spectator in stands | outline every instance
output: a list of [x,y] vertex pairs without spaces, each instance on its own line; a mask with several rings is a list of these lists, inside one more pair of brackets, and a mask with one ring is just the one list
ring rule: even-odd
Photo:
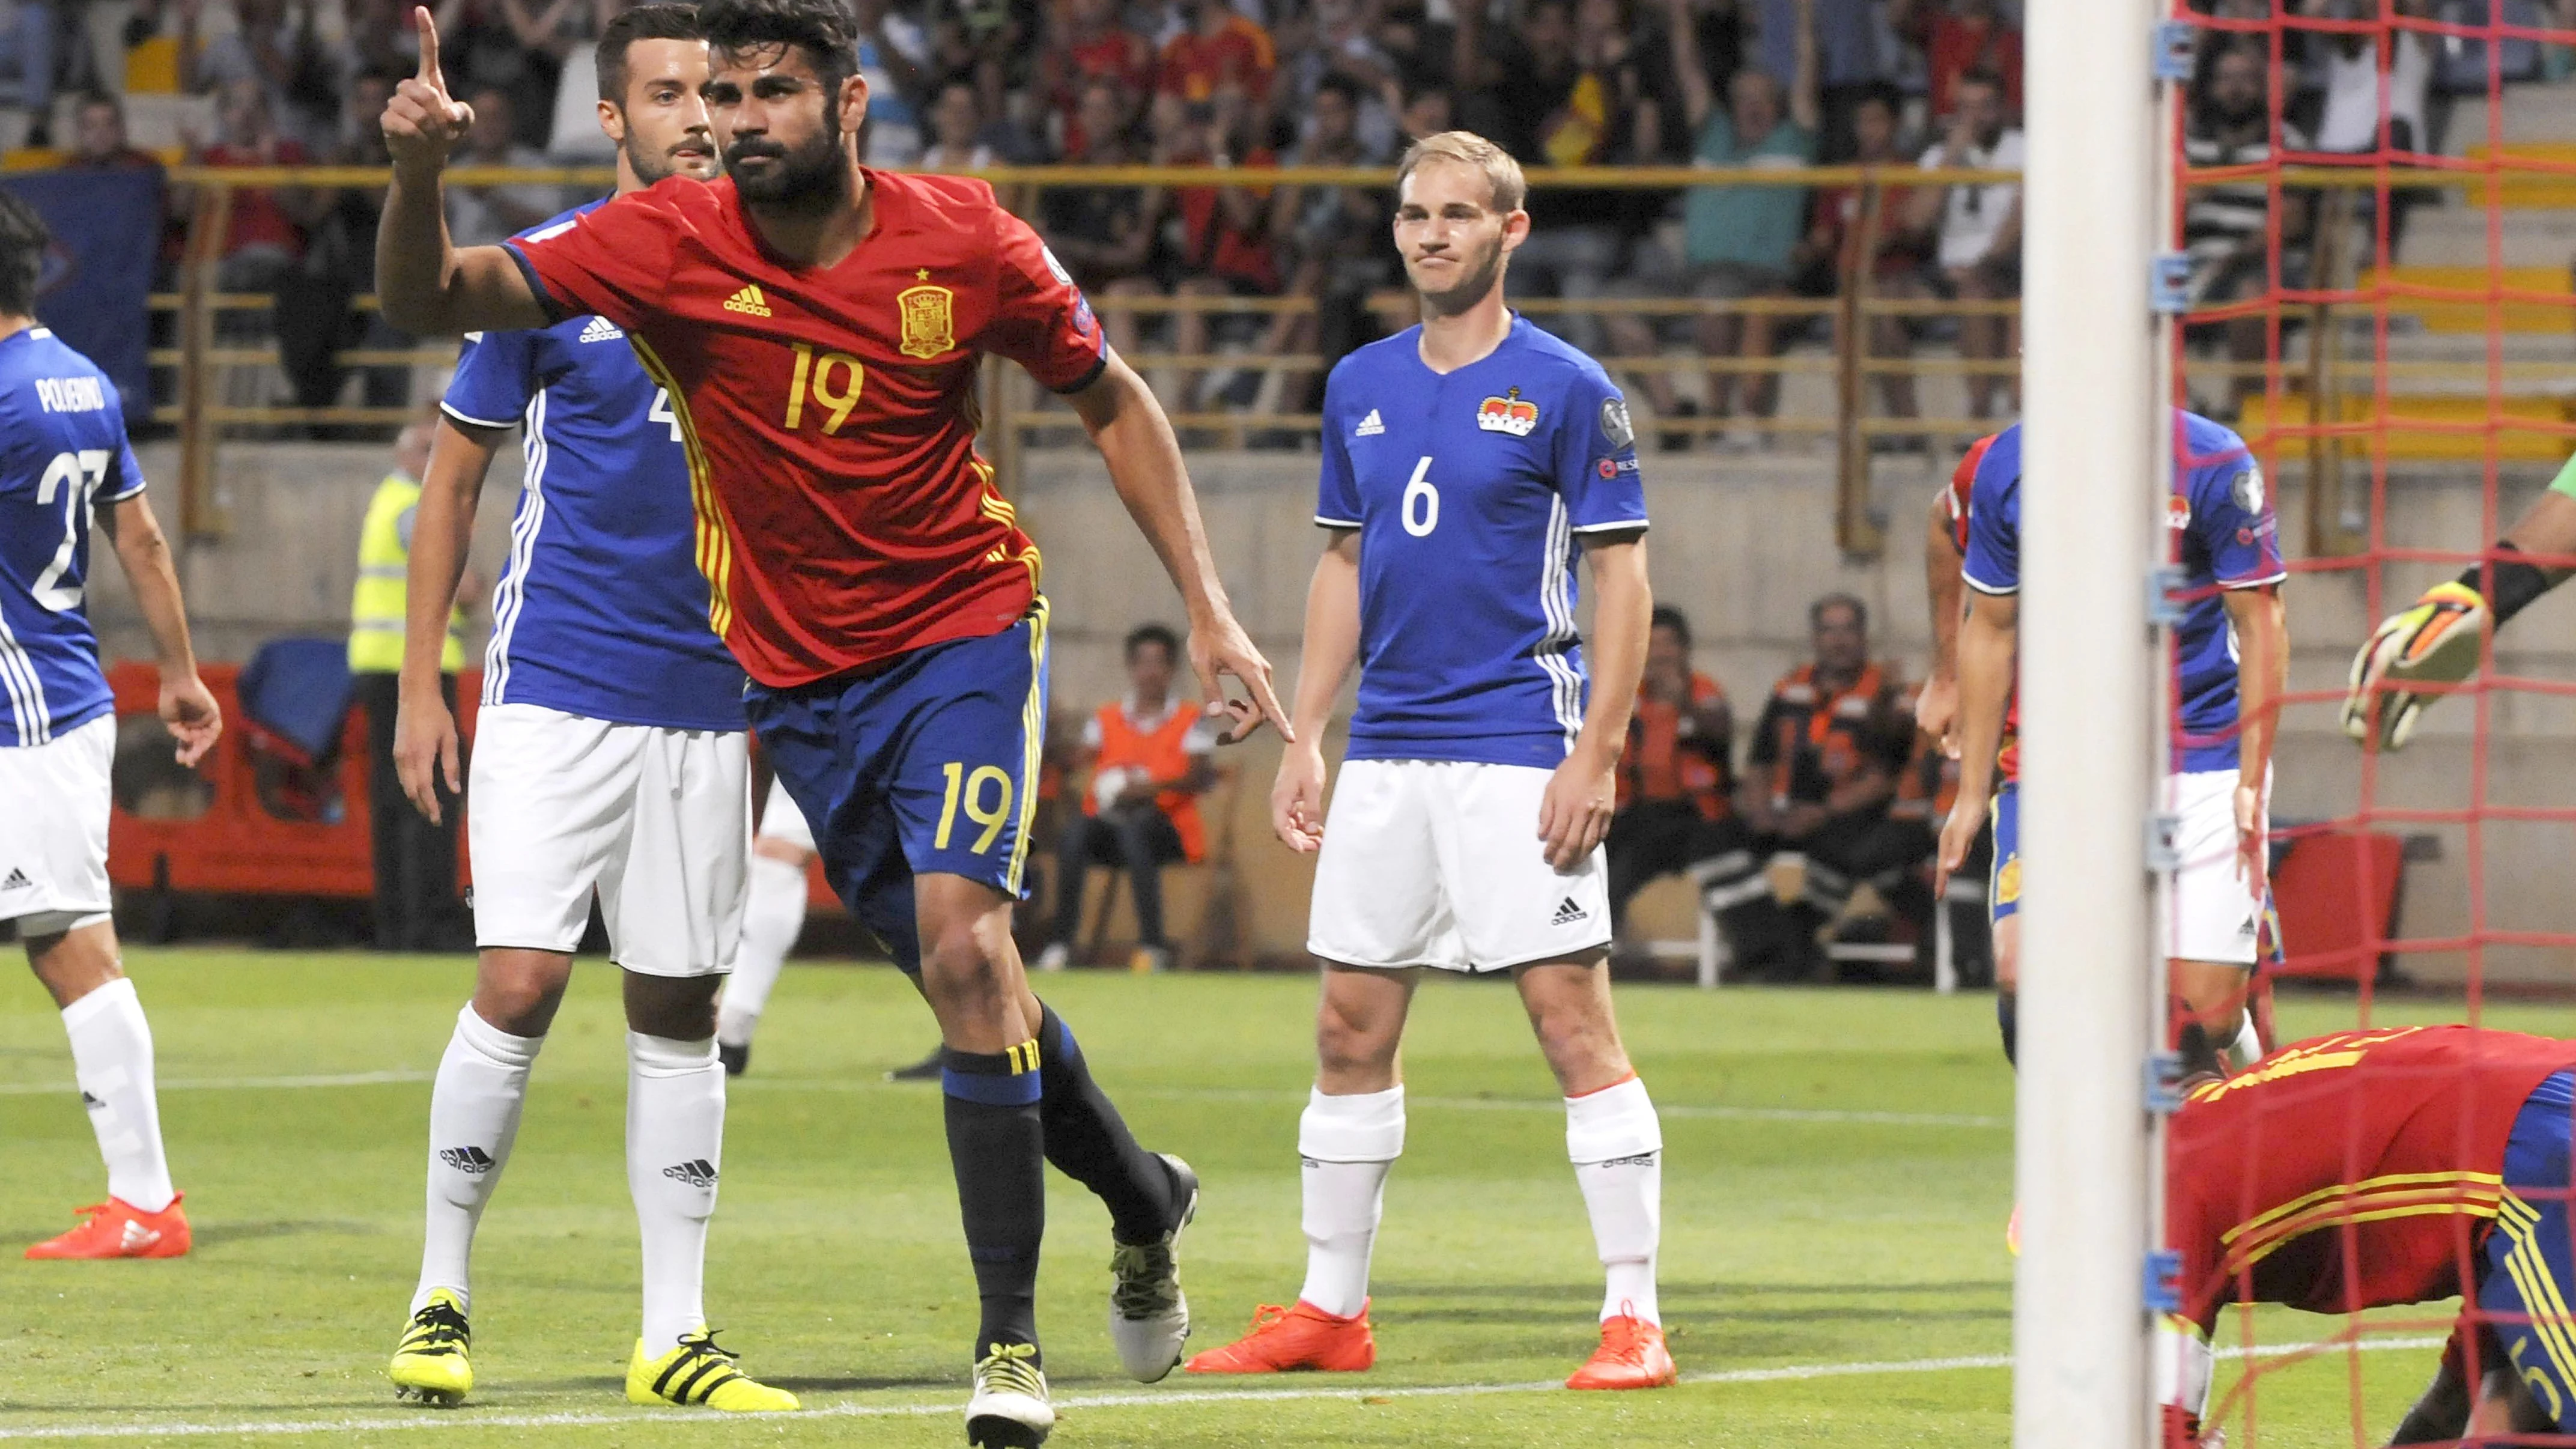
[[15,12],[8,27],[0,29],[0,100],[17,106],[29,116],[25,144],[35,148],[52,144],[50,129],[56,77],[55,44],[59,17],[56,5],[47,0],[15,0]]
[[225,94],[241,84],[258,86],[273,124],[310,151],[327,140],[337,108],[331,72],[318,37],[315,0],[302,0],[291,17],[283,0],[238,0],[231,6],[236,22],[232,31],[202,45],[197,37],[204,0],[178,0],[180,79],[189,92]]
[[1122,26],[1118,0],[1062,0],[1046,29],[1047,43],[1038,61],[1038,82],[1051,115],[1054,148],[1063,155],[1081,154],[1086,148],[1080,111],[1083,94],[1093,82],[1105,82],[1118,97],[1141,97],[1154,90],[1156,57],[1148,39]]
[[[1819,189],[1803,253],[1815,273],[1799,290],[1818,296],[1838,294],[1845,279],[1857,275],[1864,264],[1859,256],[1870,190],[1857,184]],[[1912,187],[1877,185],[1875,242],[1866,264],[1873,296],[1906,296],[1920,290],[1913,284],[1931,258],[1924,237],[1907,227]],[[1908,164],[1899,146],[1900,103],[1892,86],[1863,98],[1853,112],[1854,163],[1887,167],[1892,172]],[[1902,358],[1910,351],[1909,324],[1903,316],[1875,315],[1866,329],[1872,359]],[[1913,375],[1889,370],[1875,375],[1888,414],[1899,419],[1920,416]],[[1885,442],[1901,446],[1901,440],[1891,437]]]
[[1708,868],[1708,895],[1742,970],[1783,979],[1807,979],[1823,973],[1818,933],[1837,925],[1859,885],[1868,884],[1883,899],[1905,873],[1928,857],[1932,842],[1917,822],[1891,821],[1889,809],[1916,734],[1893,670],[1869,659],[1866,607],[1859,599],[1839,592],[1819,599],[1810,609],[1813,660],[1780,680],[1754,728],[1736,808],[1755,841],[1752,850]]
[[[1048,245],[1098,307],[1112,347],[1132,357],[1140,352],[1136,313],[1122,302],[1158,291],[1147,271],[1156,239],[1153,220],[1160,201],[1149,189],[1129,186],[1050,187],[1042,193],[1042,228]],[[1083,149],[1065,158],[1085,165],[1121,165],[1133,161],[1124,132],[1125,103],[1109,82],[1095,80],[1085,86],[1079,111]]]
[[1161,912],[1160,870],[1167,865],[1204,859],[1205,835],[1196,799],[1214,783],[1215,732],[1201,708],[1171,692],[1181,651],[1177,634],[1161,624],[1146,624],[1127,635],[1124,652],[1130,690],[1124,699],[1103,706],[1084,727],[1080,767],[1091,770],[1080,813],[1068,813],[1058,853],[1055,918],[1050,939],[1037,961],[1040,971],[1065,967],[1080,931],[1085,871],[1096,863],[1127,871],[1140,930],[1136,970],[1167,970],[1174,959]]
[[91,170],[160,169],[159,158],[130,145],[122,101],[107,92],[93,91],[82,94],[74,109],[73,146],[62,163],[66,168]]
[[[2426,124],[2435,63],[2431,38],[2416,30],[2393,28],[2381,32],[2355,31],[2310,35],[2305,83],[2311,94],[2296,112],[2314,115],[2314,150],[2366,156],[2381,150],[2384,122],[2385,145],[2392,152],[2422,152],[2436,149]],[[2401,248],[2411,208],[2440,193],[2420,188],[2399,188],[2391,193],[2388,248],[2393,258]],[[2378,22],[2378,0],[2305,0],[2303,13],[2325,19]],[[2394,13],[2402,19],[2429,20],[2435,17],[2434,0],[2395,0]],[[2367,235],[2369,194],[2364,192],[2360,212]]]
[[[372,289],[375,242],[384,196],[380,187],[362,186],[324,190],[304,254],[278,290],[275,313],[281,365],[302,407],[336,405],[347,371],[336,359],[341,349],[403,350],[415,340],[386,323],[380,310],[357,311],[356,296]],[[376,167],[391,164],[380,130],[381,115],[399,76],[382,72],[365,72],[351,80],[338,143],[325,159],[335,165]],[[408,404],[412,380],[410,367],[388,364],[364,368],[364,403],[388,409]],[[323,436],[339,435],[337,428],[321,430]]]
[[[1283,282],[1270,233],[1272,188],[1236,185],[1179,187],[1172,195],[1172,207],[1181,227],[1178,294],[1194,297],[1265,297],[1279,294]],[[1262,141],[1250,97],[1240,86],[1228,84],[1216,92],[1197,157],[1206,164],[1226,170],[1268,170],[1276,167],[1276,157]],[[1176,314],[1173,346],[1184,355],[1205,355],[1217,335],[1245,341],[1239,323],[1252,323],[1255,334],[1264,329],[1260,318],[1215,316],[1193,309]],[[1202,378],[1196,370],[1184,370],[1178,397],[1184,412],[1204,406],[1199,394]]]
[[927,140],[917,99],[929,81],[920,63],[928,58],[928,36],[908,18],[894,13],[887,0],[855,0],[858,67],[869,86],[863,157],[871,165],[892,168],[915,166]]
[[1305,17],[1313,33],[1307,43],[1292,50],[1283,46],[1274,84],[1278,109],[1291,116],[1306,115],[1318,87],[1327,75],[1342,75],[1357,83],[1360,102],[1354,127],[1363,150],[1373,155],[1390,155],[1395,150],[1400,92],[1394,60],[1381,47],[1371,29],[1369,10],[1360,0],[1314,0]]
[[[1275,357],[1313,350],[1321,354],[1326,370],[1348,351],[1374,338],[1374,326],[1367,306],[1369,293],[1387,283],[1392,249],[1385,188],[1378,186],[1282,186],[1273,198],[1269,233],[1280,241],[1290,276],[1289,292],[1316,299],[1313,313],[1278,313],[1265,352]],[[1306,136],[1284,160],[1291,167],[1352,167],[1383,159],[1369,156],[1361,146],[1356,129],[1362,90],[1349,76],[1327,75],[1314,94]],[[1279,397],[1282,410],[1306,411],[1322,375],[1300,369],[1286,373]]]
[[[446,189],[449,232],[457,246],[492,245],[548,219],[563,208],[563,192],[555,186],[533,182],[474,186],[450,185]],[[463,167],[543,168],[547,163],[541,151],[517,140],[511,95],[494,86],[472,92],[468,101],[475,115],[452,165]]]
[[1267,29],[1223,0],[1179,0],[1178,12],[1184,25],[1161,48],[1158,71],[1158,87],[1196,106],[1209,103],[1220,85],[1232,82],[1259,102],[1268,102],[1277,58]]
[[[304,226],[318,218],[320,200],[307,188],[243,187],[232,191],[226,234],[216,264],[216,285],[220,290],[267,292],[285,278],[304,249]],[[190,161],[210,168],[306,165],[310,156],[301,143],[278,134],[271,118],[266,90],[258,79],[244,78],[225,84],[218,97],[219,140],[211,145],[190,144]],[[174,210],[187,215],[194,201],[185,193],[174,198]]]
[[920,169],[931,172],[954,173],[981,171],[997,164],[993,148],[982,140],[984,124],[980,99],[972,80],[954,76],[943,84],[931,112],[932,144],[920,160]]
[[[2270,195],[2264,180],[2259,179],[2191,188],[2186,198],[2184,238],[2192,262],[2191,305],[2195,310],[2261,297],[2271,288]],[[2184,145],[2187,164],[2194,169],[2261,165],[2271,157],[2271,113],[2267,57],[2259,46],[2226,46],[2199,78],[2187,107]],[[2224,340],[2226,356],[2236,365],[2261,364],[2267,353],[2266,322],[2260,315],[2192,326],[2193,341]],[[2284,191],[2280,229],[2283,286],[2304,285],[2304,255],[2294,245],[2304,239],[2309,225],[2309,198],[2304,192]],[[2212,411],[2225,418],[2235,418],[2245,398],[2262,392],[2265,382],[2258,369],[2230,377],[2225,405]],[[2291,150],[2305,149],[2296,131],[2284,129]]]
[[[2007,182],[1916,188],[1908,221],[1914,230],[1935,236],[1936,269],[1927,280],[1931,291],[1960,301],[1988,303],[2019,297],[2022,212],[2019,184]],[[1924,153],[1922,168],[2019,170],[2025,161],[2023,134],[2006,123],[2003,83],[1989,72],[1970,72],[1956,82],[1956,103],[1946,138]],[[1970,412],[1978,420],[1995,416],[1999,394],[2017,396],[2017,380],[2009,363],[2018,354],[2017,325],[2004,315],[1969,315],[1959,319],[1959,352],[1965,361],[1993,365],[1996,370],[1971,372],[1966,380]]]
[[1406,99],[1400,117],[1401,140],[1407,146],[1429,136],[1455,128],[1455,108],[1452,94],[1446,89],[1426,86],[1415,89]]
[[1757,24],[1746,62],[1767,72],[1785,93],[1797,84],[1801,35],[1810,35],[1816,48],[1822,122],[1820,150],[1835,155],[1847,153],[1851,113],[1873,89],[1896,79],[1894,67],[1902,51],[1880,0],[1748,0]]
[[[1683,255],[1678,269],[1667,258],[1640,270],[1658,293],[1680,290],[1700,299],[1766,299],[1788,297],[1805,226],[1807,191],[1802,187],[1727,185],[1692,187],[1684,197]],[[1672,72],[1693,136],[1693,158],[1700,166],[1796,170],[1814,163],[1818,114],[1816,50],[1809,36],[1784,120],[1782,94],[1768,72],[1748,67],[1734,73],[1724,107],[1706,84],[1686,0],[1667,0]],[[1778,319],[1766,314],[1705,313],[1695,321],[1696,344],[1703,355],[1760,366],[1777,354]],[[1766,370],[1715,372],[1707,381],[1713,414],[1734,417],[1740,390],[1746,416],[1766,420],[1777,407],[1777,376]],[[1690,413],[1666,371],[1645,373],[1645,391],[1660,417]],[[1613,331],[1615,350],[1625,355],[1653,351],[1655,337],[1644,319],[1623,317]],[[1731,448],[1752,441],[1740,433],[1723,440]],[[1810,16],[1807,0],[1795,12],[1802,20]]]
[[[509,93],[512,125],[509,141],[539,151],[548,143],[563,57],[570,49],[570,37],[563,33],[568,8],[564,0],[555,0],[544,13],[531,13],[526,0],[442,0],[435,6],[443,73],[453,93],[462,96],[489,89]],[[407,6],[399,23],[410,29]]]
[[[366,715],[369,742],[368,793],[372,838],[376,949],[383,951],[472,950],[475,940],[456,893],[457,839],[462,812],[451,808],[434,824],[407,801],[394,765],[410,542],[423,476],[428,465],[433,424],[424,418],[405,427],[397,440],[394,469],[379,482],[361,528],[348,655],[356,702]],[[442,691],[453,710],[457,675],[463,667],[466,619],[461,602],[452,613],[441,659]],[[459,588],[459,601],[480,592],[470,579]]]
[[1618,770],[1618,808],[1606,838],[1609,901],[1616,930],[1636,892],[1653,879],[1688,869],[1700,860],[1745,847],[1741,829],[1731,817],[1732,712],[1719,685],[1691,667],[1691,639],[1688,618],[1677,608],[1661,605],[1654,610],[1644,674]]
[[1897,33],[1922,50],[1926,69],[1926,93],[1930,115],[1936,122],[1948,120],[1953,110],[1955,89],[1960,78],[1972,71],[1990,73],[2002,81],[2007,112],[2017,117],[2022,111],[2023,39],[2012,21],[2000,14],[1997,0],[1889,0],[1888,20]]

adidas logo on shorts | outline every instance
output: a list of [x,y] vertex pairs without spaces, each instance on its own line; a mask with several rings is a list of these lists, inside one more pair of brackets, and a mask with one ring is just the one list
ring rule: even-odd
[[621,329],[603,317],[593,316],[578,336],[579,343],[589,343],[618,340],[623,340],[624,334]]
[[0,891],[14,891],[34,888],[34,883],[21,868],[12,868],[5,879],[0,881]]
[[496,1161],[479,1146],[468,1146],[463,1148],[443,1149],[438,1154],[440,1160],[452,1168],[470,1176],[478,1176],[491,1172],[497,1165]]
[[719,1178],[715,1167],[705,1159],[694,1159],[663,1169],[663,1176],[700,1188],[713,1187]]
[[1575,902],[1569,896],[1562,899],[1551,919],[1551,926],[1560,927],[1588,919],[1589,913]]

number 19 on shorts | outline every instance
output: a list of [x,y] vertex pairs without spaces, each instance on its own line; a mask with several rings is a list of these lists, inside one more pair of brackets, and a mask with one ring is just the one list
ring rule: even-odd
[[946,784],[944,802],[934,842],[936,849],[949,849],[960,811],[972,824],[983,828],[969,848],[975,855],[989,852],[1012,816],[1014,785],[1008,772],[988,764],[968,772],[963,762],[950,762],[942,766]]

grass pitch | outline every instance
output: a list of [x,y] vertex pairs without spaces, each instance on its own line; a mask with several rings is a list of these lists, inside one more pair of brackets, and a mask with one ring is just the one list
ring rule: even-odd
[[[585,961],[533,1079],[524,1128],[477,1245],[474,1398],[450,1412],[396,1405],[381,1373],[416,1274],[428,1081],[472,978],[463,961],[136,949],[128,959],[157,1035],[165,1133],[198,1239],[191,1258],[165,1263],[29,1264],[15,1255],[103,1190],[57,1017],[31,980],[0,996],[0,1108],[12,1170],[0,1176],[0,1442],[380,1445],[958,1445],[974,1308],[934,1088],[879,1080],[932,1042],[928,1013],[890,969],[796,966],[782,980],[748,1076],[733,1083],[722,1198],[709,1253],[709,1314],[755,1375],[798,1391],[807,1414],[752,1420],[626,1406],[621,1372],[635,1332],[636,1253],[622,1165],[623,1043],[612,967]],[[1658,1394],[1573,1395],[1553,1387],[1591,1349],[1599,1279],[1555,1093],[1508,987],[1443,980],[1422,991],[1408,1043],[1409,1147],[1390,1184],[1375,1273],[1379,1367],[1366,1377],[1126,1381],[1105,1339],[1107,1216],[1080,1187],[1054,1176],[1040,1316],[1065,1445],[1991,1446],[2008,1440],[2011,1267],[2000,1232],[2009,1207],[2011,1081],[1996,1052],[1988,997],[1623,987],[1624,1030],[1666,1124],[1663,1312],[1686,1383]],[[1143,1141],[1190,1157],[1207,1188],[1183,1267],[1203,1347],[1240,1331],[1257,1303],[1292,1300],[1302,1274],[1294,1127],[1310,1076],[1311,982],[1301,978],[1072,976],[1043,983]],[[2381,1437],[2431,1370],[2432,1348],[2399,1346],[2267,1373],[2239,1445],[2350,1447],[2357,1384],[2367,1430]],[[2299,1036],[2351,1023],[2350,1001],[2286,1002],[2284,1032]],[[2253,1320],[2265,1346],[2317,1340],[2343,1325],[2284,1312]],[[2565,1032],[2565,1011],[2504,1010],[2496,1024]],[[2381,1020],[2455,1015],[2429,1004]]]

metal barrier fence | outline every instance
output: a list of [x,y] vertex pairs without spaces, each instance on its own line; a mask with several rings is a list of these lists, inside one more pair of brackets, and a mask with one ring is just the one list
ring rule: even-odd
[[[1514,305],[1542,322],[1571,314],[1673,322],[1706,316],[1765,316],[1789,322],[1790,341],[1768,358],[1708,356],[1695,348],[1602,358],[1616,375],[1665,374],[1681,382],[1730,375],[1827,375],[1833,380],[1830,411],[1765,417],[1673,416],[1641,420],[1638,433],[1706,436],[1731,428],[1832,441],[1838,478],[1836,537],[1846,554],[1874,555],[1884,542],[1869,482],[1874,443],[1890,437],[1941,450],[1999,425],[1981,418],[1872,415],[1868,394],[1882,377],[2018,377],[2017,348],[1991,359],[1874,352],[1873,324],[2018,317],[2019,301],[1881,295],[1874,265],[1892,225],[1887,198],[1921,188],[2018,182],[2016,172],[1858,165],[1791,170],[1695,167],[1538,169],[1529,175],[1533,189],[1677,191],[1718,186],[1858,189],[1858,217],[1838,263],[1834,295],[1715,298],[1672,296],[1529,297]],[[192,197],[179,291],[153,295],[152,309],[176,317],[175,344],[151,350],[152,365],[175,370],[175,397],[154,407],[155,420],[175,425],[181,443],[180,518],[191,536],[224,532],[211,481],[219,443],[244,429],[398,425],[416,407],[290,407],[224,399],[228,379],[279,366],[278,347],[228,342],[218,318],[270,310],[272,295],[217,291],[212,284],[234,192],[250,188],[384,187],[390,176],[382,167],[175,168],[169,178]],[[2307,359],[2257,363],[2192,360],[2191,378],[2226,386],[2237,376],[2262,379],[2272,442],[2303,439],[2319,487],[2310,489],[2311,535],[2339,516],[2340,464],[2350,430],[2338,420],[2349,377],[2440,382],[2497,384],[2512,373],[2483,362],[2400,362],[2339,356],[2337,317],[2387,309],[2393,288],[2355,287],[2341,236],[2351,228],[2353,191],[2483,186],[2486,176],[2444,169],[2289,167],[2280,184],[2326,196],[2307,289],[2195,315],[2195,321],[2274,315],[2305,324]],[[1391,169],[1134,167],[995,168],[980,173],[1018,214],[1034,216],[1045,191],[1069,187],[1273,188],[1317,186],[1392,187]],[[986,444],[1007,485],[1026,446],[1071,440],[1078,427],[1070,413],[1012,368],[988,364],[982,381]],[[1315,314],[1317,297],[1179,294],[1093,297],[1101,314],[1150,321],[1190,314],[1259,318]],[[1195,412],[1174,401],[1173,423],[1194,441],[1219,446],[1313,431],[1319,417],[1277,405]],[[1226,369],[1313,375],[1327,360],[1312,353],[1176,350],[1141,346],[1127,359],[1149,378]],[[606,189],[615,178],[605,167],[532,170],[458,167],[449,185],[548,184]],[[352,348],[334,355],[339,367],[442,368],[454,360],[452,342],[405,348]],[[1414,298],[1393,279],[1364,300],[1385,326],[1410,324]],[[2189,172],[2186,187],[2266,181],[2261,167]],[[2305,425],[2285,421],[2284,396],[2308,410]],[[2550,175],[2570,168],[2537,161],[2507,168]],[[2495,286],[2462,300],[2496,302]]]

